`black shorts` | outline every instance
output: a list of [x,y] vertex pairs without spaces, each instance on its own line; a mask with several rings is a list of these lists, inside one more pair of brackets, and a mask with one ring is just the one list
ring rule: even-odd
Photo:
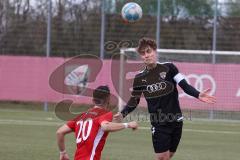
[[181,138],[182,132],[183,122],[171,122],[173,123],[169,123],[156,127],[152,127],[152,140],[155,153],[160,153],[165,152],[169,150],[171,152],[176,152],[177,148]]

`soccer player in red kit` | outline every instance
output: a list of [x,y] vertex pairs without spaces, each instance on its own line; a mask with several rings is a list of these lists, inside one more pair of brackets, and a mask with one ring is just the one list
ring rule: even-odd
[[69,157],[65,149],[65,143],[64,138],[67,133],[75,132],[76,142],[77,147],[74,160],[100,160],[102,151],[107,137],[108,136],[108,132],[112,132],[121,130],[127,128],[132,128],[133,130],[137,129],[138,125],[137,123],[133,121],[128,123],[117,123],[111,122],[114,114],[110,110],[109,106],[110,96],[110,92],[108,86],[100,86],[94,90],[93,95],[93,101],[95,105],[87,111],[81,114],[58,129],[56,133],[57,137],[58,146],[60,151],[60,160],[69,160]]

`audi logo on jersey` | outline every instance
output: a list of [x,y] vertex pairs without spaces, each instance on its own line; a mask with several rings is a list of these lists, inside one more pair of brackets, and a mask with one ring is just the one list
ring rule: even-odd
[[162,90],[166,89],[167,85],[165,82],[158,82],[160,83],[150,84],[152,85],[147,85],[147,86],[146,90],[150,93],[152,93]]
[[[185,77],[186,81],[194,87],[201,92],[208,88],[210,88],[211,89],[209,93],[211,95],[213,95],[215,93],[216,89],[216,83],[214,79],[211,75],[207,74],[197,75],[199,74],[188,74],[190,75],[185,75]],[[184,93],[179,94],[179,97],[183,97],[188,95],[187,94],[183,92]],[[207,87],[206,87],[206,83],[207,83],[211,86]]]

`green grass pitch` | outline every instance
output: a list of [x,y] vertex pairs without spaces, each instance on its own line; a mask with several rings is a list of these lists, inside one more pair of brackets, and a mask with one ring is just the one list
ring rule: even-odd
[[[58,160],[58,151],[55,134],[56,130],[63,122],[56,117],[53,111],[45,112],[37,110],[30,110],[7,107],[3,108],[0,107],[0,160]],[[193,121],[184,121],[184,127],[183,136],[177,152],[173,160],[239,160],[240,154],[240,122],[226,121],[203,121],[195,120]],[[151,134],[148,122],[140,122],[140,129],[134,132],[130,130],[126,130],[109,134],[102,156],[102,160],[124,160],[128,159],[135,160],[149,160],[154,159],[153,149],[151,142]],[[66,148],[72,160],[75,148],[75,143],[73,134],[66,137]]]

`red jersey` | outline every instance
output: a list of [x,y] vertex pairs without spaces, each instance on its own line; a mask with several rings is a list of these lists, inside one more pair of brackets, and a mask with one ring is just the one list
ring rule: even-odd
[[112,112],[110,112],[102,108],[92,108],[85,112],[80,115],[73,120],[72,121],[68,121],[67,124],[75,133],[77,147],[74,160],[100,160],[101,155],[101,151],[102,151],[105,144],[106,139],[108,135],[108,132],[104,132],[101,128],[101,122],[106,121],[112,122],[113,115]]

